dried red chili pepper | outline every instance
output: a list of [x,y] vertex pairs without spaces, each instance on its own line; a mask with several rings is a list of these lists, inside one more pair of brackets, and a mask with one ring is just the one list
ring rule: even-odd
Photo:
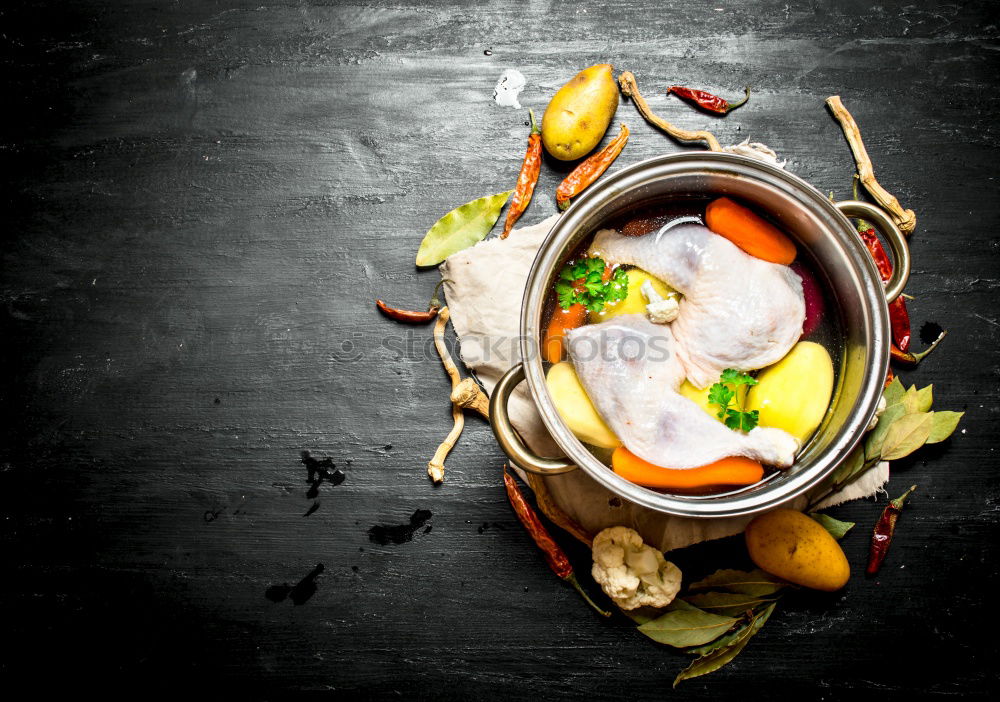
[[558,188],[556,194],[557,204],[560,210],[564,210],[569,206],[570,200],[584,190],[605,172],[622,151],[628,139],[630,133],[628,127],[623,122],[619,135],[601,151],[591,156],[577,166],[562,182]]
[[914,484],[901,497],[890,501],[882,513],[873,531],[868,563],[866,571],[868,575],[875,575],[884,561],[894,534],[896,523],[905,501],[916,488]]
[[682,86],[672,86],[667,90],[667,94],[674,93],[679,97],[690,102],[703,109],[718,114],[725,114],[741,106],[747,102],[750,96],[750,90],[749,86],[745,88],[745,97],[737,102],[731,103],[720,97],[702,90],[693,89]]
[[442,279],[435,288],[428,306],[428,310],[424,311],[416,311],[390,307],[382,299],[376,299],[376,305],[381,312],[392,319],[400,322],[417,324],[429,322],[436,317],[441,306],[441,303],[437,296],[439,290],[441,286],[445,281]]
[[562,579],[571,584],[593,609],[603,616],[610,617],[611,613],[598,606],[589,596],[576,578],[571,564],[566,554],[553,538],[542,523],[537,514],[527,502],[505,465],[503,475],[507,496],[515,513],[542,552],[551,570]]
[[517,221],[529,205],[536,184],[539,176],[542,159],[541,131],[537,125],[532,110],[528,109],[531,125],[531,131],[528,138],[528,144],[513,196],[507,214],[503,231],[500,236],[501,239],[506,238]]
[[[889,304],[890,321],[893,340],[899,350],[905,352],[909,349],[911,338],[911,327],[909,317],[904,298],[898,297]],[[879,271],[881,279],[886,282],[892,275],[893,265],[873,228],[866,228],[858,227],[859,235],[873,258]]]
[[904,298],[901,296],[889,303],[889,309],[892,335],[896,344],[901,351],[908,352],[911,339],[911,327],[908,312]]
[[892,382],[895,376],[895,374],[890,366],[887,370],[886,376],[884,384],[884,388],[887,388]]
[[947,334],[946,330],[942,332],[924,351],[916,353],[908,351],[904,352],[894,344],[890,344],[890,356],[892,360],[897,362],[904,367],[911,368],[917,365],[936,348]]

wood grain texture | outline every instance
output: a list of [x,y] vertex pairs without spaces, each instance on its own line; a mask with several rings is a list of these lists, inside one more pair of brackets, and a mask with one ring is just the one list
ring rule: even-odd
[[[909,294],[915,326],[932,319],[951,331],[942,349],[904,380],[934,385],[937,407],[968,411],[959,436],[894,465],[890,493],[917,482],[886,568],[875,581],[858,576],[837,596],[798,595],[785,602],[738,660],[717,674],[684,683],[678,693],[693,699],[771,697],[774,687],[812,699],[890,694],[987,696],[997,692],[996,643],[980,640],[998,578],[1000,478],[996,442],[1000,386],[998,135],[1000,52],[995,5],[987,0],[955,4],[841,1],[735,3],[470,2],[82,2],[6,3],[0,13],[6,123],[0,142],[3,253],[0,265],[0,392],[6,420],[0,425],[0,611],[7,633],[0,669],[4,682],[51,680],[86,689],[221,691],[275,699],[323,690],[363,698],[663,698],[686,659],[645,640],[623,621],[602,622],[549,572],[507,507],[499,477],[502,458],[484,421],[472,416],[438,489],[428,484],[423,466],[450,427],[447,379],[432,354],[429,328],[403,329],[380,317],[371,301],[422,306],[436,277],[413,269],[413,256],[424,230],[452,206],[509,187],[521,166],[528,106],[541,113],[550,95],[578,69],[603,60],[634,72],[653,109],[692,129],[711,129],[725,145],[747,137],[765,142],[816,188],[848,197],[853,167],[848,147],[822,100],[838,93],[858,120],[881,182],[919,218]],[[752,84],[751,102],[723,120],[697,113],[662,91],[678,81],[733,96]],[[681,148],[644,123],[625,100],[616,116],[634,132],[615,169]],[[675,554],[689,576],[746,558],[737,539]],[[831,512],[860,524],[844,545],[858,573],[880,504],[860,501]],[[371,526],[406,524],[417,508],[432,511],[431,529],[402,544],[377,545],[367,538]],[[331,457],[346,480],[320,484],[314,513],[299,452]],[[555,212],[553,193],[568,166],[548,161],[523,225]],[[521,112],[497,107],[491,87],[506,67],[527,75]],[[266,598],[270,586],[296,583],[321,563],[315,593],[302,605]],[[566,540],[582,571],[588,554]]]

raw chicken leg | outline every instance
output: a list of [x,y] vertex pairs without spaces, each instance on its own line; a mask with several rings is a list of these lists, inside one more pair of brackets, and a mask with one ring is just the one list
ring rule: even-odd
[[745,434],[730,429],[714,419],[695,403],[677,392],[686,374],[678,356],[678,345],[669,326],[653,324],[641,315],[623,315],[607,322],[589,325],[567,332],[568,350],[580,380],[598,412],[630,451],[649,462],[666,467],[681,469],[698,467],[729,456],[746,456],[770,465],[784,467],[792,464],[798,441],[783,430],[758,427]]
[[679,345],[678,353],[688,379],[697,387],[703,388],[717,381],[723,369],[754,370],[773,364],[784,357],[800,337],[805,314],[801,279],[786,266],[763,261],[747,254],[726,239],[713,233],[702,225],[685,223],[659,233],[635,237],[623,236],[610,229],[598,232],[589,251],[611,264],[636,265],[684,294],[677,319],[673,323],[673,333]]

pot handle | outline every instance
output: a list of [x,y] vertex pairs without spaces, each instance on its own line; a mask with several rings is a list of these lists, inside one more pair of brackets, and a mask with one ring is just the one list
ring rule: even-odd
[[489,406],[489,413],[491,428],[501,448],[514,464],[528,472],[544,475],[553,475],[567,472],[576,468],[575,464],[563,459],[547,458],[536,456],[524,445],[511,423],[507,411],[508,400],[515,387],[523,381],[525,376],[523,364],[519,363],[509,369],[496,385],[491,395]]
[[887,303],[891,303],[903,292],[909,276],[911,264],[911,258],[907,242],[901,231],[883,210],[868,203],[857,201],[845,201],[835,203],[835,207],[843,214],[848,217],[862,218],[873,223],[875,227],[888,243],[892,253],[893,261],[893,271],[889,280],[885,282],[885,288],[884,292]]

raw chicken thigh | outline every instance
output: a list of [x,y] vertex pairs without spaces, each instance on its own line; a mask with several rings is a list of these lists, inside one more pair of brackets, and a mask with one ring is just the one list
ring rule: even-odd
[[797,439],[779,429],[757,427],[746,434],[729,429],[714,419],[695,403],[677,392],[686,374],[679,358],[679,346],[669,326],[654,324],[641,315],[624,315],[606,322],[588,325],[567,332],[568,350],[580,380],[599,413],[631,452],[654,464],[679,469],[698,467],[729,456],[745,456],[767,464],[783,467],[791,465],[798,447]]
[[[636,265],[684,294],[677,319],[672,324],[680,359],[688,380],[701,389],[716,382],[724,369],[753,370],[773,364],[785,356],[801,335],[805,312],[801,280],[790,268],[752,257],[727,240],[699,224],[685,223],[655,234],[636,237],[623,236],[611,229],[598,231],[590,250],[610,264]],[[591,392],[592,399],[600,396]]]

